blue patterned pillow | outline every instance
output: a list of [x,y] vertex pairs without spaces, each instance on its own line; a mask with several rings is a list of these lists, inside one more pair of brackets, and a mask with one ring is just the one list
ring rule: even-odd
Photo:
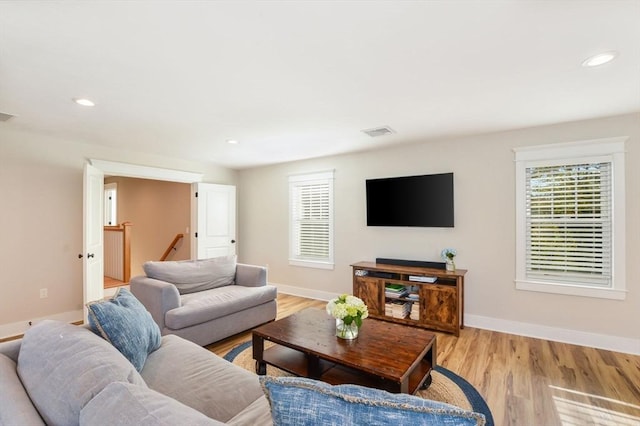
[[319,424],[340,426],[349,425],[428,425],[432,424],[455,425],[485,425],[485,419],[482,414],[464,410],[454,406],[405,394],[393,394],[385,391],[354,385],[342,385],[334,386],[315,380],[302,378],[261,376],[260,381],[270,405],[274,426],[310,426]]
[[135,367],[137,371],[141,371],[145,363],[148,354],[159,348],[161,341],[161,332],[151,316],[142,303],[128,290],[120,287],[113,298],[87,303],[89,324],[93,331],[108,341],[124,355]]

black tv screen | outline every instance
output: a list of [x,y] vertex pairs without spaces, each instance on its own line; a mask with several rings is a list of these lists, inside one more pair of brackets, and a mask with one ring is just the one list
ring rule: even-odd
[[454,192],[453,173],[373,179],[366,180],[367,226],[427,227],[454,227]]

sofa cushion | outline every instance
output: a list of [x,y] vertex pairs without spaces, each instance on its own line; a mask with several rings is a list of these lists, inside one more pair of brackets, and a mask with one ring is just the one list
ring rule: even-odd
[[45,422],[52,425],[77,425],[81,408],[111,382],[116,381],[128,382],[145,386],[144,380],[129,361],[109,343],[86,328],[51,320],[45,320],[29,329],[24,335],[17,365],[18,374],[33,403]]
[[248,287],[233,285],[181,296],[181,306],[167,312],[165,316],[165,324],[168,328],[176,330],[199,324],[269,302],[277,297],[277,287],[269,285],[257,287]]
[[158,326],[144,306],[126,288],[119,288],[112,298],[88,303],[88,318],[91,329],[109,342],[125,356],[135,367],[138,371],[142,370],[148,354],[158,348],[161,342],[161,333]]
[[255,426],[273,426],[273,423],[269,404],[265,396],[263,395],[231,419],[226,424],[230,426],[244,426],[248,425]]
[[148,261],[143,264],[143,268],[146,275],[151,278],[171,283],[175,285],[181,294],[197,292],[218,287],[234,284],[237,258],[236,255],[231,255],[207,259],[197,260],[173,261]]
[[150,388],[177,400],[218,421],[227,422],[263,395],[257,376],[227,361],[207,350],[193,343],[174,335],[164,335],[160,349],[149,355],[141,374]]
[[33,426],[45,424],[32,403],[18,376],[15,361],[0,353],[0,381],[2,388],[0,395],[0,425],[33,425]]
[[102,424],[123,425],[152,426],[198,425],[220,425],[224,424],[207,417],[203,414],[175,400],[148,388],[121,382],[113,382],[106,386],[100,393],[87,403],[80,413],[80,425],[98,425]]
[[408,424],[415,425],[438,424],[474,425],[485,425],[485,419],[483,415],[446,404],[404,394],[393,394],[385,391],[354,385],[342,385],[334,386],[315,380],[291,377],[279,377],[261,376],[260,381],[271,407],[273,421],[275,426],[290,425],[317,425],[320,418],[324,424],[341,425],[360,424],[364,425],[377,424]]

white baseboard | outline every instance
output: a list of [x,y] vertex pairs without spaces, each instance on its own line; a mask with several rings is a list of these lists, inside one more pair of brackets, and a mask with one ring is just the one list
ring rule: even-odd
[[636,355],[640,355],[640,339],[628,338],[587,332],[528,323],[526,323],[470,314],[465,314],[465,326],[508,333],[518,335],[596,348]]
[[278,292],[291,295],[319,300],[328,301],[339,296],[339,294],[317,290],[293,286],[276,283],[270,283],[278,288]]
[[76,311],[71,311],[50,315],[45,317],[35,318],[28,320],[6,324],[0,325],[0,338],[7,338],[22,335],[30,328],[29,322],[31,322],[31,326],[32,326],[43,320],[48,319],[57,320],[69,323],[83,320],[83,310],[78,310]]
[[[640,339],[636,339],[592,333],[553,327],[476,315],[465,314],[465,326],[548,340],[608,350],[636,355],[640,355]],[[278,287],[278,292],[308,298],[327,301],[340,295],[339,294],[299,287],[275,283],[270,283]]]

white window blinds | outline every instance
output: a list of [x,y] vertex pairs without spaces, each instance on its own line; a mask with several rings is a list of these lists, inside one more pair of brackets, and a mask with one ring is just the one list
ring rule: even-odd
[[299,175],[290,177],[290,216],[291,227],[290,260],[296,261],[333,264],[333,172],[306,175]]
[[600,287],[611,287],[612,269],[612,190],[611,163],[606,162],[599,163],[560,165],[526,168],[526,275],[528,280],[561,282]]

